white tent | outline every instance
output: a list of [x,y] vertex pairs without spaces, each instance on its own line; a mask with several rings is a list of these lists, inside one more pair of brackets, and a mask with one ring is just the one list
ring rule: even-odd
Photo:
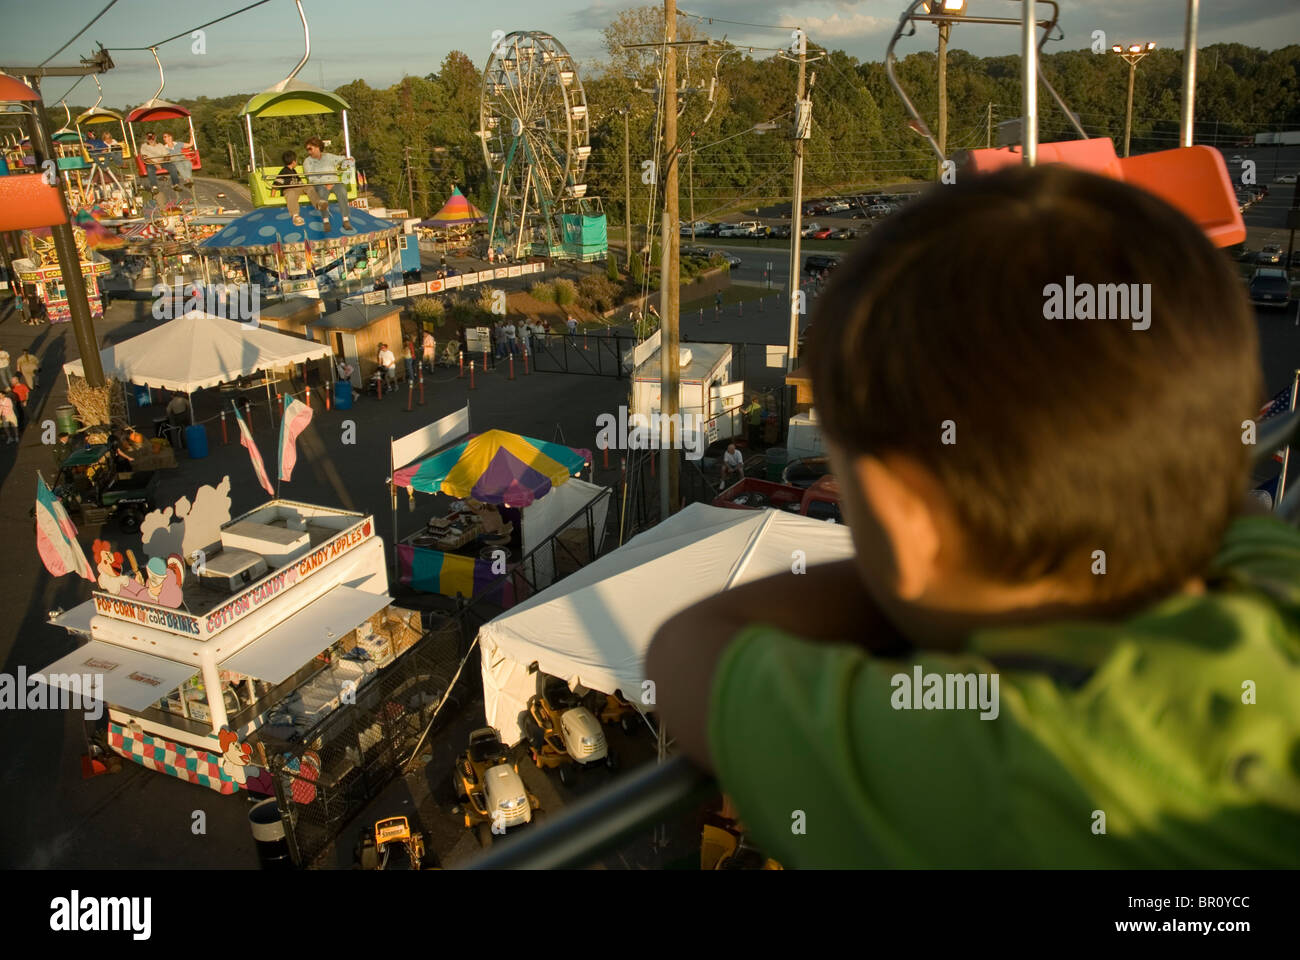
[[845,559],[854,555],[849,528],[775,510],[739,510],[694,504],[483,626],[479,631],[486,717],[509,744],[524,736],[517,720],[537,688],[537,677],[526,670],[536,660],[541,672],[565,679],[570,685],[609,693],[618,690],[635,703],[641,696],[646,651],[656,629],[673,614],[724,589],[791,569],[800,550],[808,566]]
[[[187,393],[229,382],[258,371],[282,368],[294,364],[332,355],[331,347],[265,328],[253,326],[196,311],[100,351],[105,377],[153,388],[163,388]],[[84,376],[83,362],[78,358],[63,365],[66,374]]]

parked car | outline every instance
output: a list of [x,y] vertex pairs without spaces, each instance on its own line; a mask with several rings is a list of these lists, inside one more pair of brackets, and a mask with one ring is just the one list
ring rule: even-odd
[[683,257],[693,257],[708,260],[710,257],[710,252],[706,248],[695,246],[685,246],[680,248],[680,255]]
[[791,235],[791,227],[788,223],[784,225],[780,225],[770,228],[770,237],[778,239],[788,239]]
[[829,227],[824,227],[810,234],[810,239],[817,239],[821,240],[828,239],[832,236],[833,230]]
[[1285,174],[1277,177],[1274,182],[1284,184],[1297,184],[1297,174]]
[[1283,256],[1280,246],[1275,244],[1267,244],[1255,255],[1254,262],[1258,264],[1264,264],[1273,265],[1281,263]]
[[839,258],[831,256],[814,254],[807,257],[804,263],[804,272],[812,274],[817,274],[830,271],[839,265]]
[[819,223],[813,222],[804,225],[801,230],[801,237],[808,238],[814,233],[822,229],[822,227]]
[[832,239],[843,240],[848,240],[855,239],[858,233],[854,230],[849,228],[844,228],[833,232],[831,236]]
[[1234,154],[1231,158],[1229,162],[1236,163],[1243,161],[1244,157],[1239,154]]
[[720,257],[730,265],[733,269],[740,266],[743,262],[741,258],[727,251],[716,249],[708,250],[710,257],[716,256]]
[[1249,285],[1249,296],[1252,303],[1261,306],[1275,307],[1284,309],[1291,304],[1290,282],[1287,272],[1280,268],[1260,268],[1254,272]]

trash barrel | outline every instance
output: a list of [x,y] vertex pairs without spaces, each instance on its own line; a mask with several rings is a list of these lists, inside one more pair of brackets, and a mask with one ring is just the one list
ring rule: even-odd
[[775,482],[780,481],[788,459],[786,447],[771,447],[766,452],[766,479]]
[[151,395],[150,390],[147,386],[135,385],[135,402],[138,407],[151,406]]
[[78,430],[75,405],[65,404],[56,408],[55,415],[56,430],[58,434],[66,433],[74,436]]
[[208,456],[208,441],[205,427],[199,423],[184,428],[185,445],[191,459],[201,459]]
[[342,410],[351,408],[353,404],[353,388],[351,382],[346,380],[337,380],[334,385],[334,405],[336,409]]
[[271,797],[257,803],[249,809],[248,816],[252,833],[256,846],[261,869],[274,871],[289,870],[293,868],[282,816],[275,798]]

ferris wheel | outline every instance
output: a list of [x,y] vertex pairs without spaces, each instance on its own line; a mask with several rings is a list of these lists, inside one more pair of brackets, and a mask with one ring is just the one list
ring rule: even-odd
[[562,44],[551,35],[535,31],[516,31],[496,40],[483,75],[479,132],[494,193],[489,242],[518,257],[531,252],[563,257],[566,226],[560,219],[565,214],[586,214],[593,203],[586,199],[586,165],[591,152],[588,107],[575,62]]

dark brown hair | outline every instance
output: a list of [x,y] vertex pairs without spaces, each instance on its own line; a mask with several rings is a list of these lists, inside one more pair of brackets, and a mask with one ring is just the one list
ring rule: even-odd
[[[1244,493],[1250,448],[1242,442],[1242,421],[1253,416],[1262,395],[1255,321],[1230,263],[1191,221],[1155,196],[1114,180],[1053,165],[961,177],[955,185],[936,186],[873,231],[839,266],[815,310],[808,352],[816,402],[826,433],[850,455],[905,454],[935,475],[953,504],[973,561],[984,575],[1012,584],[1054,575],[1087,586],[1098,600],[1137,599],[1165,594],[1205,569]],[[1147,330],[1123,319],[1047,319],[1048,285],[1066,285],[1069,276],[1075,284],[1150,284]],[[1094,550],[1106,551],[1106,576],[1092,575]],[[956,443],[942,443],[945,421],[954,421]]]
[[324,151],[324,142],[319,136],[312,136],[305,141],[305,146],[309,147],[314,145]]

